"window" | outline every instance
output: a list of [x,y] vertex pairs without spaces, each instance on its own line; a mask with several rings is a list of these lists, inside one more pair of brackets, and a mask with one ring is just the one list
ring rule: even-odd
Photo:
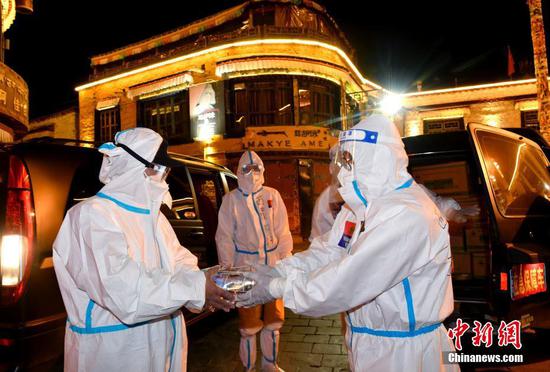
[[299,105],[300,125],[317,125],[341,129],[341,121],[339,120],[340,96],[340,90],[339,86],[325,80],[317,79],[299,78],[299,89],[298,93],[299,99]]
[[538,116],[538,110],[527,110],[525,111],[521,111],[521,126],[525,128],[532,128],[538,130],[540,129],[539,125]]
[[238,188],[238,181],[236,177],[225,174],[225,178],[227,183],[228,191],[229,192],[237,188]]
[[187,173],[186,167],[182,166],[183,167],[172,168],[172,169],[167,179],[167,183],[169,184],[169,190],[173,200],[172,203],[172,209],[164,208],[160,210],[170,219],[183,220],[193,220],[198,218],[195,204]]
[[424,134],[430,134],[447,132],[460,131],[465,129],[464,124],[464,120],[462,116],[458,118],[442,119],[431,119],[423,121],[424,125]]
[[95,137],[96,141],[105,142],[113,141],[115,135],[120,129],[120,107],[116,105],[116,107],[108,109],[100,110],[96,110],[95,115]]
[[266,25],[270,26],[275,25],[275,9],[273,8],[266,8],[262,7],[253,11],[253,27]]
[[218,208],[221,204],[220,191],[221,191],[219,173],[204,170],[189,168],[190,172],[199,210],[200,218],[203,222],[206,236],[215,236],[218,222]]
[[496,203],[500,211],[505,217],[543,215],[548,215],[550,208],[550,175],[547,168],[549,164],[542,152],[536,148],[522,141],[481,130],[477,130],[476,135],[479,141],[485,166]]
[[[336,84],[326,80],[306,77],[294,77],[273,75],[232,80],[228,84],[227,92],[230,104],[226,130],[226,135],[236,137],[243,136],[246,126],[252,126],[301,125],[318,125],[341,129],[340,110],[340,87]],[[297,109],[299,114],[299,123],[295,123],[294,115]],[[294,104],[294,95],[298,97],[296,101],[297,108]],[[297,86],[293,84],[293,79],[297,80]]]
[[138,125],[153,129],[163,136],[172,144],[192,142],[190,133],[189,98],[188,89],[174,94],[139,101],[139,116],[140,120]]
[[292,80],[287,77],[277,77],[274,76],[262,79],[257,78],[233,81],[230,85],[231,103],[232,111],[230,121],[230,129],[237,134],[244,133],[245,126],[293,125],[293,103]]

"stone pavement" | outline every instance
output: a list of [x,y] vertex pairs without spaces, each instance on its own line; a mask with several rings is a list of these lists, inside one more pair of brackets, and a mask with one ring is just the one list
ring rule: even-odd
[[[281,339],[279,347],[279,365],[286,372],[304,372],[308,371],[327,372],[341,372],[348,371],[347,352],[341,332],[340,315],[318,318],[313,318],[297,315],[285,308],[286,321],[281,331]],[[239,339],[238,326],[238,318],[235,311],[228,314],[218,313],[202,324],[189,327],[188,331],[189,337],[188,370],[192,372],[213,371],[243,371],[238,354]],[[260,365],[261,351],[258,349],[257,371],[260,371]],[[257,343],[259,348],[259,337]]]

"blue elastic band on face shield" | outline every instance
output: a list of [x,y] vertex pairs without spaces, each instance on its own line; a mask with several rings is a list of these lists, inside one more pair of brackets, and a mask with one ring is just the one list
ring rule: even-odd
[[378,132],[370,131],[362,129],[349,129],[351,130],[342,131],[339,136],[339,142],[342,143],[354,141],[355,142],[364,142],[369,143],[376,144],[378,139]]

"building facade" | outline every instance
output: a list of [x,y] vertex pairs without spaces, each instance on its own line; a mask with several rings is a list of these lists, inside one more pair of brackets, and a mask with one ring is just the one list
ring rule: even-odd
[[460,130],[464,130],[469,123],[479,123],[502,128],[527,127],[539,130],[538,117],[537,87],[535,78],[487,84],[409,93],[403,95],[403,109],[394,119],[404,127],[404,136],[410,136]]
[[23,138],[23,140],[28,140],[42,137],[46,137],[66,139],[78,139],[78,110],[75,106],[68,109],[33,119],[29,123],[29,129]]
[[323,8],[313,1],[249,1],[235,7],[169,32],[92,58],[92,73],[89,82],[76,88],[79,96],[79,136],[81,140],[110,141],[117,131],[138,126],[153,128],[167,138],[171,151],[201,157],[225,165],[234,170],[244,149],[255,150],[264,159],[266,184],[279,190],[287,206],[291,231],[297,240],[308,237],[314,200],[329,182],[328,166],[328,150],[336,141],[337,131],[350,126],[357,121],[362,102],[360,92],[371,91],[374,98],[381,92],[381,87],[365,79],[354,64],[354,53],[342,32]]

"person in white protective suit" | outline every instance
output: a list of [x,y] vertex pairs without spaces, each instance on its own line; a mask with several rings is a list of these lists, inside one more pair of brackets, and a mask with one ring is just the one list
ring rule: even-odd
[[136,128],[117,133],[114,143],[103,144],[99,149],[104,155],[99,177],[105,185],[96,195],[76,205],[68,211],[53,246],[54,267],[68,317],[65,338],[65,371],[185,371],[187,347],[185,327],[180,309],[183,305],[191,310],[201,310],[204,304],[229,311],[235,296],[216,287],[210,278],[217,269],[212,269],[205,273],[197,268],[197,258],[181,245],[167,219],[159,211],[162,202],[172,204],[165,179],[168,169],[166,148],[159,149],[163,140],[155,131],[145,128]]
[[338,143],[330,147],[329,154],[330,161],[329,166],[329,173],[331,177],[331,183],[320,194],[315,203],[312,215],[311,226],[311,230],[309,240],[311,242],[317,237],[327,232],[332,228],[335,218],[339,211],[340,207],[343,202],[337,191],[337,175],[338,169],[336,165],[335,160],[338,149]]
[[[264,265],[273,266],[280,260],[291,255],[293,243],[288,223],[287,211],[280,193],[275,189],[264,186],[264,165],[259,156],[253,151],[246,151],[239,160],[237,172],[238,188],[223,197],[219,213],[216,241],[220,265],[229,267],[256,265],[260,263]],[[256,335],[259,331],[262,355],[261,366],[264,371],[281,371],[277,364],[278,350],[281,329],[284,319],[284,304],[279,298],[263,305],[239,309],[239,329],[241,336],[239,354],[245,370],[254,370],[256,362]]]
[[346,311],[347,327],[346,338],[350,367],[355,371],[432,371],[457,369],[457,365],[443,365],[444,352],[455,351],[441,322],[453,311],[453,295],[450,271],[451,267],[451,255],[447,222],[435,204],[415,182],[407,171],[408,158],[398,131],[388,119],[380,115],[372,115],[349,130],[342,132],[339,139],[341,168],[338,175],[341,186],[339,191],[346,203],[338,215],[330,232],[314,240],[309,249],[279,262],[273,270],[262,268],[248,275],[258,283],[249,293],[237,295],[237,307],[245,307],[279,298],[283,298],[286,307],[298,313],[313,316],[321,316]]
[[[324,189],[316,200],[312,214],[311,229],[309,240],[311,242],[316,238],[330,231],[334,223],[335,218],[344,202],[337,190],[339,186],[337,179],[337,175],[339,170],[335,160],[338,149],[338,144],[334,144],[329,151],[330,164],[329,162],[329,173],[331,176],[331,184]],[[443,215],[449,222],[466,223],[468,218],[479,214],[479,208],[477,205],[469,207],[462,207],[455,199],[438,195],[421,184],[418,184],[436,204]]]

